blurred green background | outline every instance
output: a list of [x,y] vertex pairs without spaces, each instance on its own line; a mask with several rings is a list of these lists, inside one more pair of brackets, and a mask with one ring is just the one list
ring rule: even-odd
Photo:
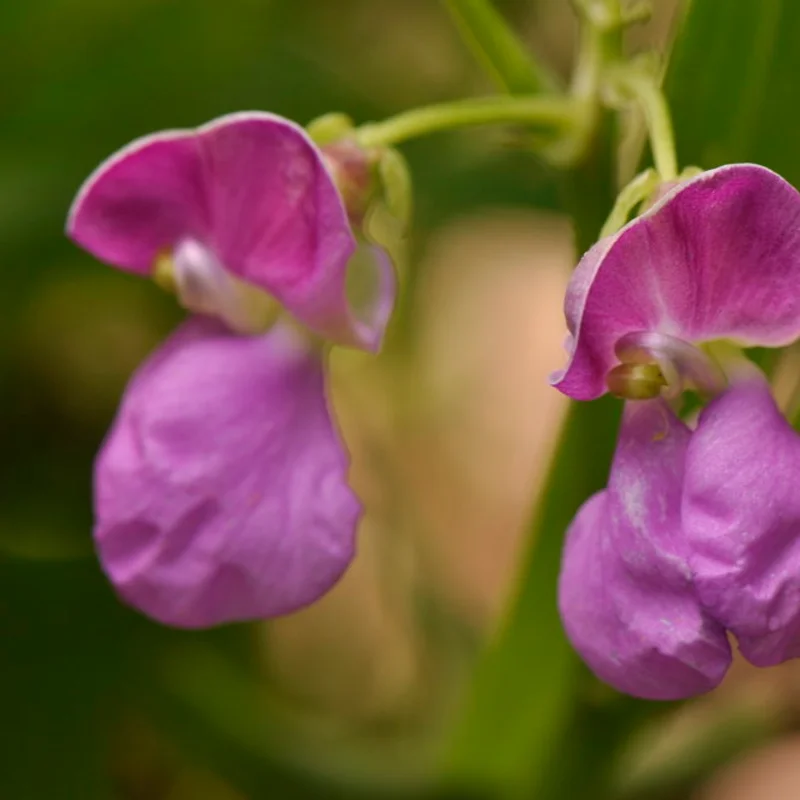
[[[335,365],[337,407],[354,459],[353,480],[367,507],[358,562],[341,586],[315,609],[272,623],[187,633],[158,627],[119,604],[94,559],[91,540],[91,464],[130,372],[181,317],[172,299],[149,284],[96,263],[62,236],[66,212],[79,183],[107,155],[137,136],[164,128],[191,127],[230,111],[264,108],[302,122],[340,109],[363,123],[410,107],[490,91],[438,2],[423,0],[4,0],[0,5],[0,584],[0,800],[238,800],[255,798],[464,797],[433,779],[469,672],[508,595],[527,516],[565,406],[545,388],[544,376],[561,361],[561,292],[574,256],[556,175],[518,148],[519,139],[506,131],[474,131],[411,143],[404,149],[414,173],[416,216],[407,281],[411,288],[400,373],[392,351],[377,361],[340,353]],[[667,79],[682,161],[708,167],[728,160],[757,159],[800,183],[794,76],[798,74],[800,14],[787,2],[696,0]],[[665,709],[620,757],[619,797],[685,797],[721,762],[797,726],[798,682],[792,668],[755,677],[742,667],[719,695],[682,711]],[[568,74],[576,37],[576,21],[563,0],[509,0],[497,6],[560,75]],[[675,19],[675,3],[655,1],[653,22],[634,33],[634,47],[664,44]],[[592,683],[588,709],[606,700]],[[606,733],[589,712],[579,724]]]

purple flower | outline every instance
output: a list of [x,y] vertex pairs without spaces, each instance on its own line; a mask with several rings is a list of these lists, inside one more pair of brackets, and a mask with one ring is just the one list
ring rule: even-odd
[[[756,165],[731,165],[705,173],[674,188],[649,211],[591,249],[579,264],[567,293],[566,313],[571,334],[567,368],[553,376],[553,385],[575,399],[593,399],[609,389],[628,399],[607,488],[586,501],[568,531],[559,590],[559,607],[570,640],[597,675],[623,692],[654,699],[675,699],[710,690],[722,680],[731,660],[728,632],[734,635],[745,658],[762,667],[800,655],[800,473],[800,440],[776,406],[764,376],[733,346],[783,346],[800,338],[800,195],[778,175]],[[691,429],[676,413],[682,390],[695,389],[707,402]]]
[[[165,132],[137,140],[103,163],[83,185],[69,214],[67,234],[96,257],[122,269],[169,283],[192,316],[147,360],[130,382],[95,467],[96,540],[103,567],[123,599],[166,624],[195,627],[286,613],[314,601],[337,581],[353,557],[355,530],[362,508],[347,482],[348,458],[330,413],[325,390],[325,340],[377,351],[395,296],[391,263],[380,253],[370,260],[372,295],[364,308],[354,308],[347,295],[348,266],[357,248],[344,204],[320,151],[298,125],[264,112],[224,116],[194,131]],[[297,322],[277,315],[281,307]]]

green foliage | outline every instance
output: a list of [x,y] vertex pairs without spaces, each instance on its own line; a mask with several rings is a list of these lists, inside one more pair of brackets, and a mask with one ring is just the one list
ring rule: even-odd
[[680,160],[683,165],[696,164],[706,169],[726,163],[749,161],[763,164],[778,172],[795,185],[800,185],[800,151],[792,134],[800,124],[796,79],[800,60],[797,43],[800,39],[800,6],[792,0],[744,0],[734,3],[721,3],[716,0],[692,0],[676,40],[666,80],[666,92],[672,109]]

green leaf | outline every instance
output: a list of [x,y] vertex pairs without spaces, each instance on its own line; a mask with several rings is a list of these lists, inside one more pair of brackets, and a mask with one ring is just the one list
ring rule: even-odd
[[800,184],[800,149],[793,134],[800,124],[800,106],[797,102],[796,78],[800,71],[800,5],[794,0],[738,0],[734,3],[715,0],[693,0],[685,17],[675,45],[666,81],[667,96],[672,108],[680,161],[685,165],[695,163],[705,168],[738,161],[752,161],[761,163],[779,172],[796,185]]
[[555,82],[549,71],[537,63],[489,0],[442,0],[456,24],[463,39],[467,43],[477,59],[493,77],[498,86],[512,94],[526,94],[554,88]]
[[581,503],[604,484],[614,444],[618,404],[608,400],[572,405],[553,466],[529,534],[530,550],[521,571],[519,589],[497,640],[488,648],[478,666],[470,694],[445,765],[445,777],[449,782],[463,786],[494,787],[506,794],[541,785],[577,710],[579,663],[563,633],[556,605],[556,592],[564,532]]

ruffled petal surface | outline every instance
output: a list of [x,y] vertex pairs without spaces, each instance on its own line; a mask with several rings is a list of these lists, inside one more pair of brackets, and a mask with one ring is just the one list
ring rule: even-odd
[[605,376],[617,362],[613,346],[626,332],[645,331],[664,333],[692,342],[726,338],[745,345],[782,346],[800,337],[800,195],[790,184],[763,166],[737,163],[709,171],[678,185],[648,211],[624,227],[620,232],[597,243],[583,258],[568,288],[565,309],[570,332],[568,367],[552,376],[553,385],[574,399],[590,400],[606,392]]
[[127,389],[116,420],[98,458],[95,469],[96,541],[103,566],[122,598],[163,623],[183,627],[199,627],[287,613],[314,601],[336,582],[352,559],[360,504],[347,483],[348,459],[326,404],[322,358],[289,328],[277,327],[262,337],[235,336],[214,320],[198,317],[190,319],[140,368]]
[[691,560],[698,592],[704,606],[737,637],[741,651],[754,665],[767,666],[800,656],[800,438],[781,415],[764,380],[752,379],[732,388],[704,410],[687,452],[683,513],[686,542],[693,552]]
[[723,627],[702,609],[694,589],[686,544],[681,534],[681,497],[685,456],[691,433],[660,400],[627,404],[608,488],[592,497],[580,510],[568,532],[559,587],[559,606],[567,634],[578,652],[599,677],[624,693],[651,699],[666,700],[683,698],[710,690],[720,682],[730,664],[730,650]]
[[249,112],[224,116],[195,130],[165,132],[137,140],[104,162],[86,181],[73,203],[66,230],[75,241],[100,259],[127,270],[148,275],[157,254],[189,240],[211,249],[226,269],[242,279],[269,292],[306,326],[333,341],[370,348],[348,302],[346,287],[347,264],[356,247],[343,202],[318,149],[298,125],[268,113]]

